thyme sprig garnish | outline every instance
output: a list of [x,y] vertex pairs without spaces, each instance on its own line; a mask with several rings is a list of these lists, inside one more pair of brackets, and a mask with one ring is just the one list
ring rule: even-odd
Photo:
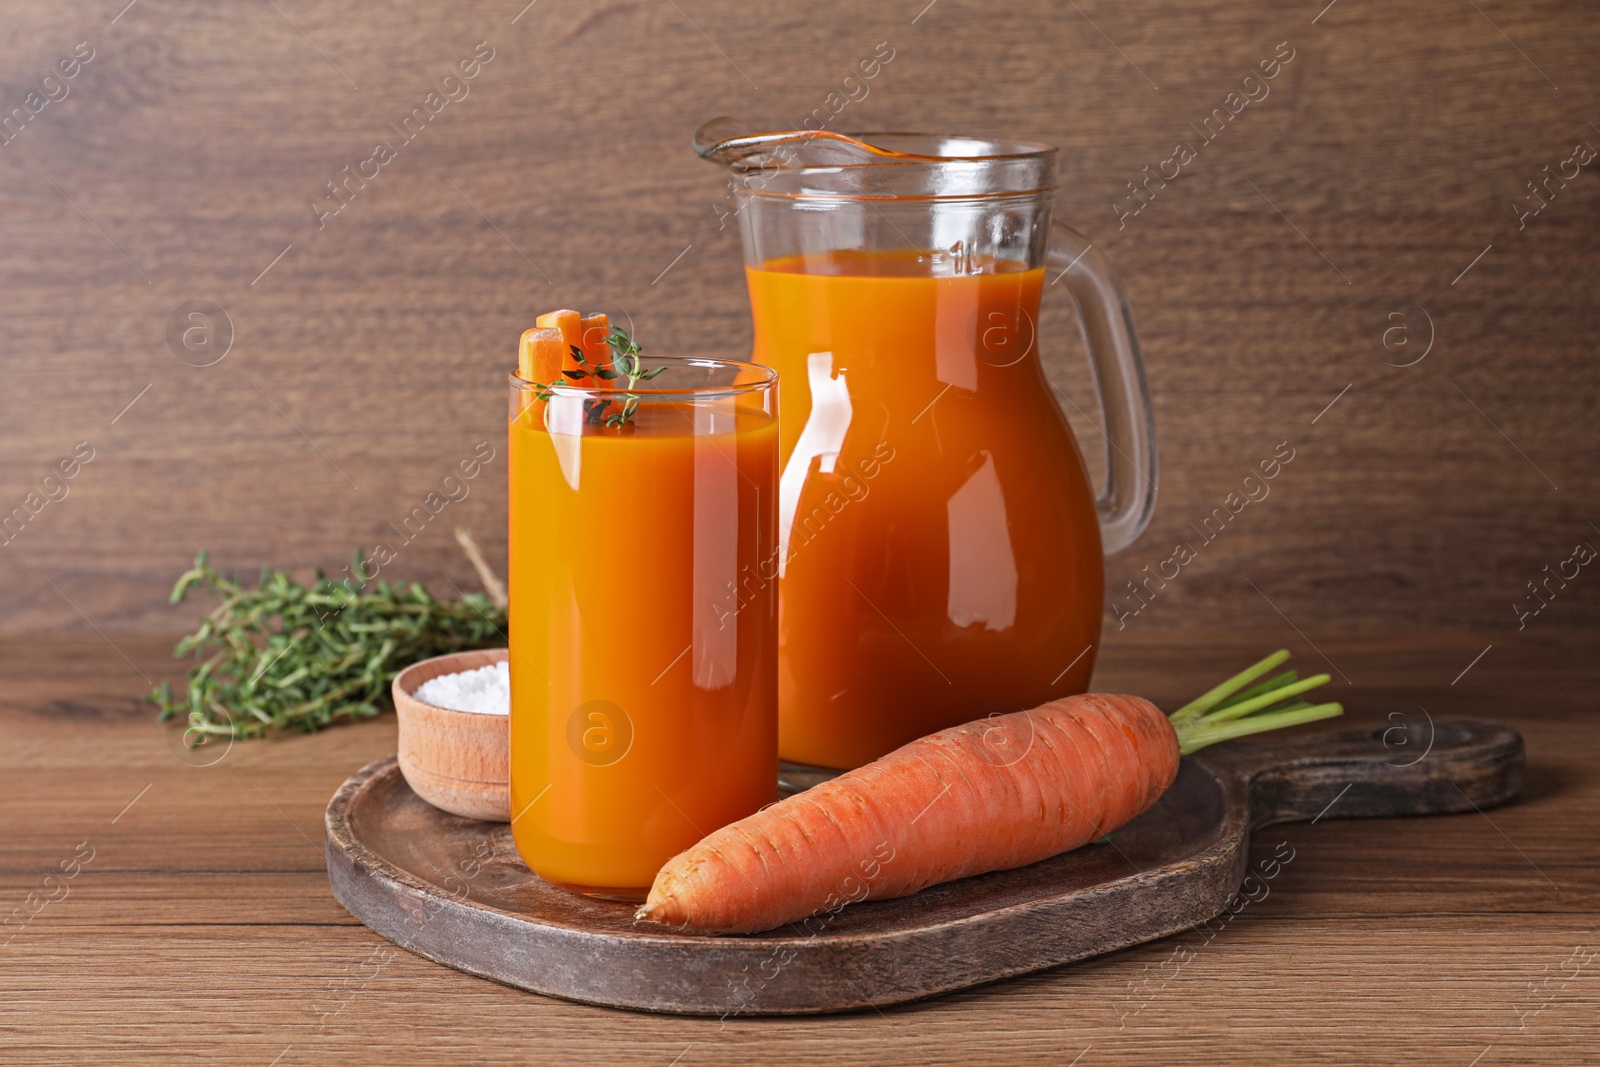
[[658,367],[647,370],[642,365],[642,349],[620,327],[614,327],[606,340],[613,353],[612,367],[621,375],[628,379],[622,411],[608,416],[607,426],[620,426],[631,420],[641,398],[629,392],[637,387],[637,382],[652,380],[664,371],[666,367]]
[[582,401],[585,424],[617,428],[630,424],[643,397],[634,392],[639,382],[652,380],[664,371],[665,367],[646,369],[642,362],[642,349],[622,328],[614,326],[606,341],[614,356],[609,366],[592,364],[578,346],[568,346],[576,367],[562,370],[563,379],[532,386],[537,399],[548,402],[554,397],[557,386],[592,378],[607,382],[625,378],[627,384],[620,389],[597,391],[595,395]]

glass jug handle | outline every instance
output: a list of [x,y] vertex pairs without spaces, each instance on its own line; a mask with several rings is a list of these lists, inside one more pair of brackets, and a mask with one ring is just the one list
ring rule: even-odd
[[1156,450],[1153,417],[1143,363],[1127,299],[1108,262],[1085,237],[1060,222],[1054,222],[1049,250],[1047,287],[1064,282],[1077,310],[1087,354],[1097,384],[1107,446],[1104,484],[1096,501],[1105,553],[1114,553],[1131,544],[1147,526],[1154,510],[1157,483]]

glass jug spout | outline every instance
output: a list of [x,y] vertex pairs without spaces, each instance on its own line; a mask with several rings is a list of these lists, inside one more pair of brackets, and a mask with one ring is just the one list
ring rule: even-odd
[[888,198],[947,198],[1026,195],[1054,190],[1057,149],[1041,142],[985,139],[967,136],[893,132],[847,134],[820,130],[786,130],[778,126],[721,116],[702,125],[693,137],[696,151],[703,158],[730,168],[738,185],[776,195]]
[[831,131],[813,130],[784,130],[781,125],[767,124],[722,115],[705,123],[694,133],[693,146],[700,157],[738,171],[759,170],[764,167],[779,166],[844,164],[859,163],[894,155],[855,137]]

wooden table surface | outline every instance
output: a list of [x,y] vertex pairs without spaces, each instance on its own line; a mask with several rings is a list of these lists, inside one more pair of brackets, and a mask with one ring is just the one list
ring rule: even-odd
[[1480,716],[1516,724],[1528,742],[1528,782],[1521,802],[1492,812],[1414,820],[1324,821],[1262,829],[1252,849],[1255,862],[1294,851],[1263,899],[1248,905],[1209,944],[1198,931],[1065,968],[886,1011],[834,1017],[708,1020],[636,1014],[563,1002],[500,987],[399,951],[354,921],[330,896],[322,855],[322,809],[346,775],[395,748],[393,716],[316,735],[236,744],[208,767],[181,761],[139,697],[149,679],[170,676],[169,641],[150,637],[14,638],[0,642],[0,914],[10,913],[0,947],[0,1063],[432,1064],[581,1062],[658,1067],[780,1062],[1127,1064],[1572,1064],[1600,1058],[1599,791],[1592,769],[1600,755],[1593,694],[1600,678],[1591,638],[1552,632],[1538,640],[1463,632],[1317,634],[1317,649],[1285,630],[1212,635],[1133,633],[1109,643],[1095,685],[1140,691],[1170,707],[1265,649],[1287,642],[1306,667],[1327,656],[1352,718],[1380,728],[1401,718]]

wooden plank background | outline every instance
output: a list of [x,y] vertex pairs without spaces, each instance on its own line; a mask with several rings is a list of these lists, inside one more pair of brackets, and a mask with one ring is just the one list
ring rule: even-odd
[[[1511,641],[1526,584],[1600,536],[1597,502],[1600,162],[1586,167],[1521,228],[1514,203],[1583,142],[1600,147],[1592,5],[1491,0],[982,3],[977,0],[789,4],[699,0],[480,0],[452,4],[80,0],[1,7],[0,111],[43,104],[0,148],[0,514],[19,504],[83,440],[94,457],[0,552],[0,632],[179,631],[194,611],[164,605],[169,584],[203,545],[224,565],[338,569],[356,544],[380,540],[481,440],[501,457],[396,560],[395,575],[471,583],[448,527],[465,523],[503,560],[503,378],[518,331],[539,308],[567,305],[627,310],[651,349],[744,354],[749,332],[736,235],[719,225],[720,176],[687,147],[694,126],[719,112],[799,117],[826,102],[883,41],[894,55],[833,126],[971,131],[1038,138],[1063,146],[1058,212],[1103,248],[1125,276],[1143,336],[1161,436],[1162,496],[1150,533],[1111,564],[1113,587],[1159,561],[1281,441],[1297,450],[1268,500],[1251,506],[1128,626],[1161,629],[1295,623],[1312,639],[1326,627],[1477,627]],[[1136,215],[1118,222],[1128,191],[1284,41],[1295,57],[1254,103]],[[310,205],[424,99],[481,41],[489,59],[451,102],[321,229]],[[167,340],[169,322],[192,301],[210,301],[227,356],[207,368],[180,362]],[[1584,572],[1528,625],[1546,632],[1600,622],[1599,580]],[[1060,379],[1089,407],[1062,307],[1044,320]],[[76,50],[93,56],[64,82],[43,79]]]

